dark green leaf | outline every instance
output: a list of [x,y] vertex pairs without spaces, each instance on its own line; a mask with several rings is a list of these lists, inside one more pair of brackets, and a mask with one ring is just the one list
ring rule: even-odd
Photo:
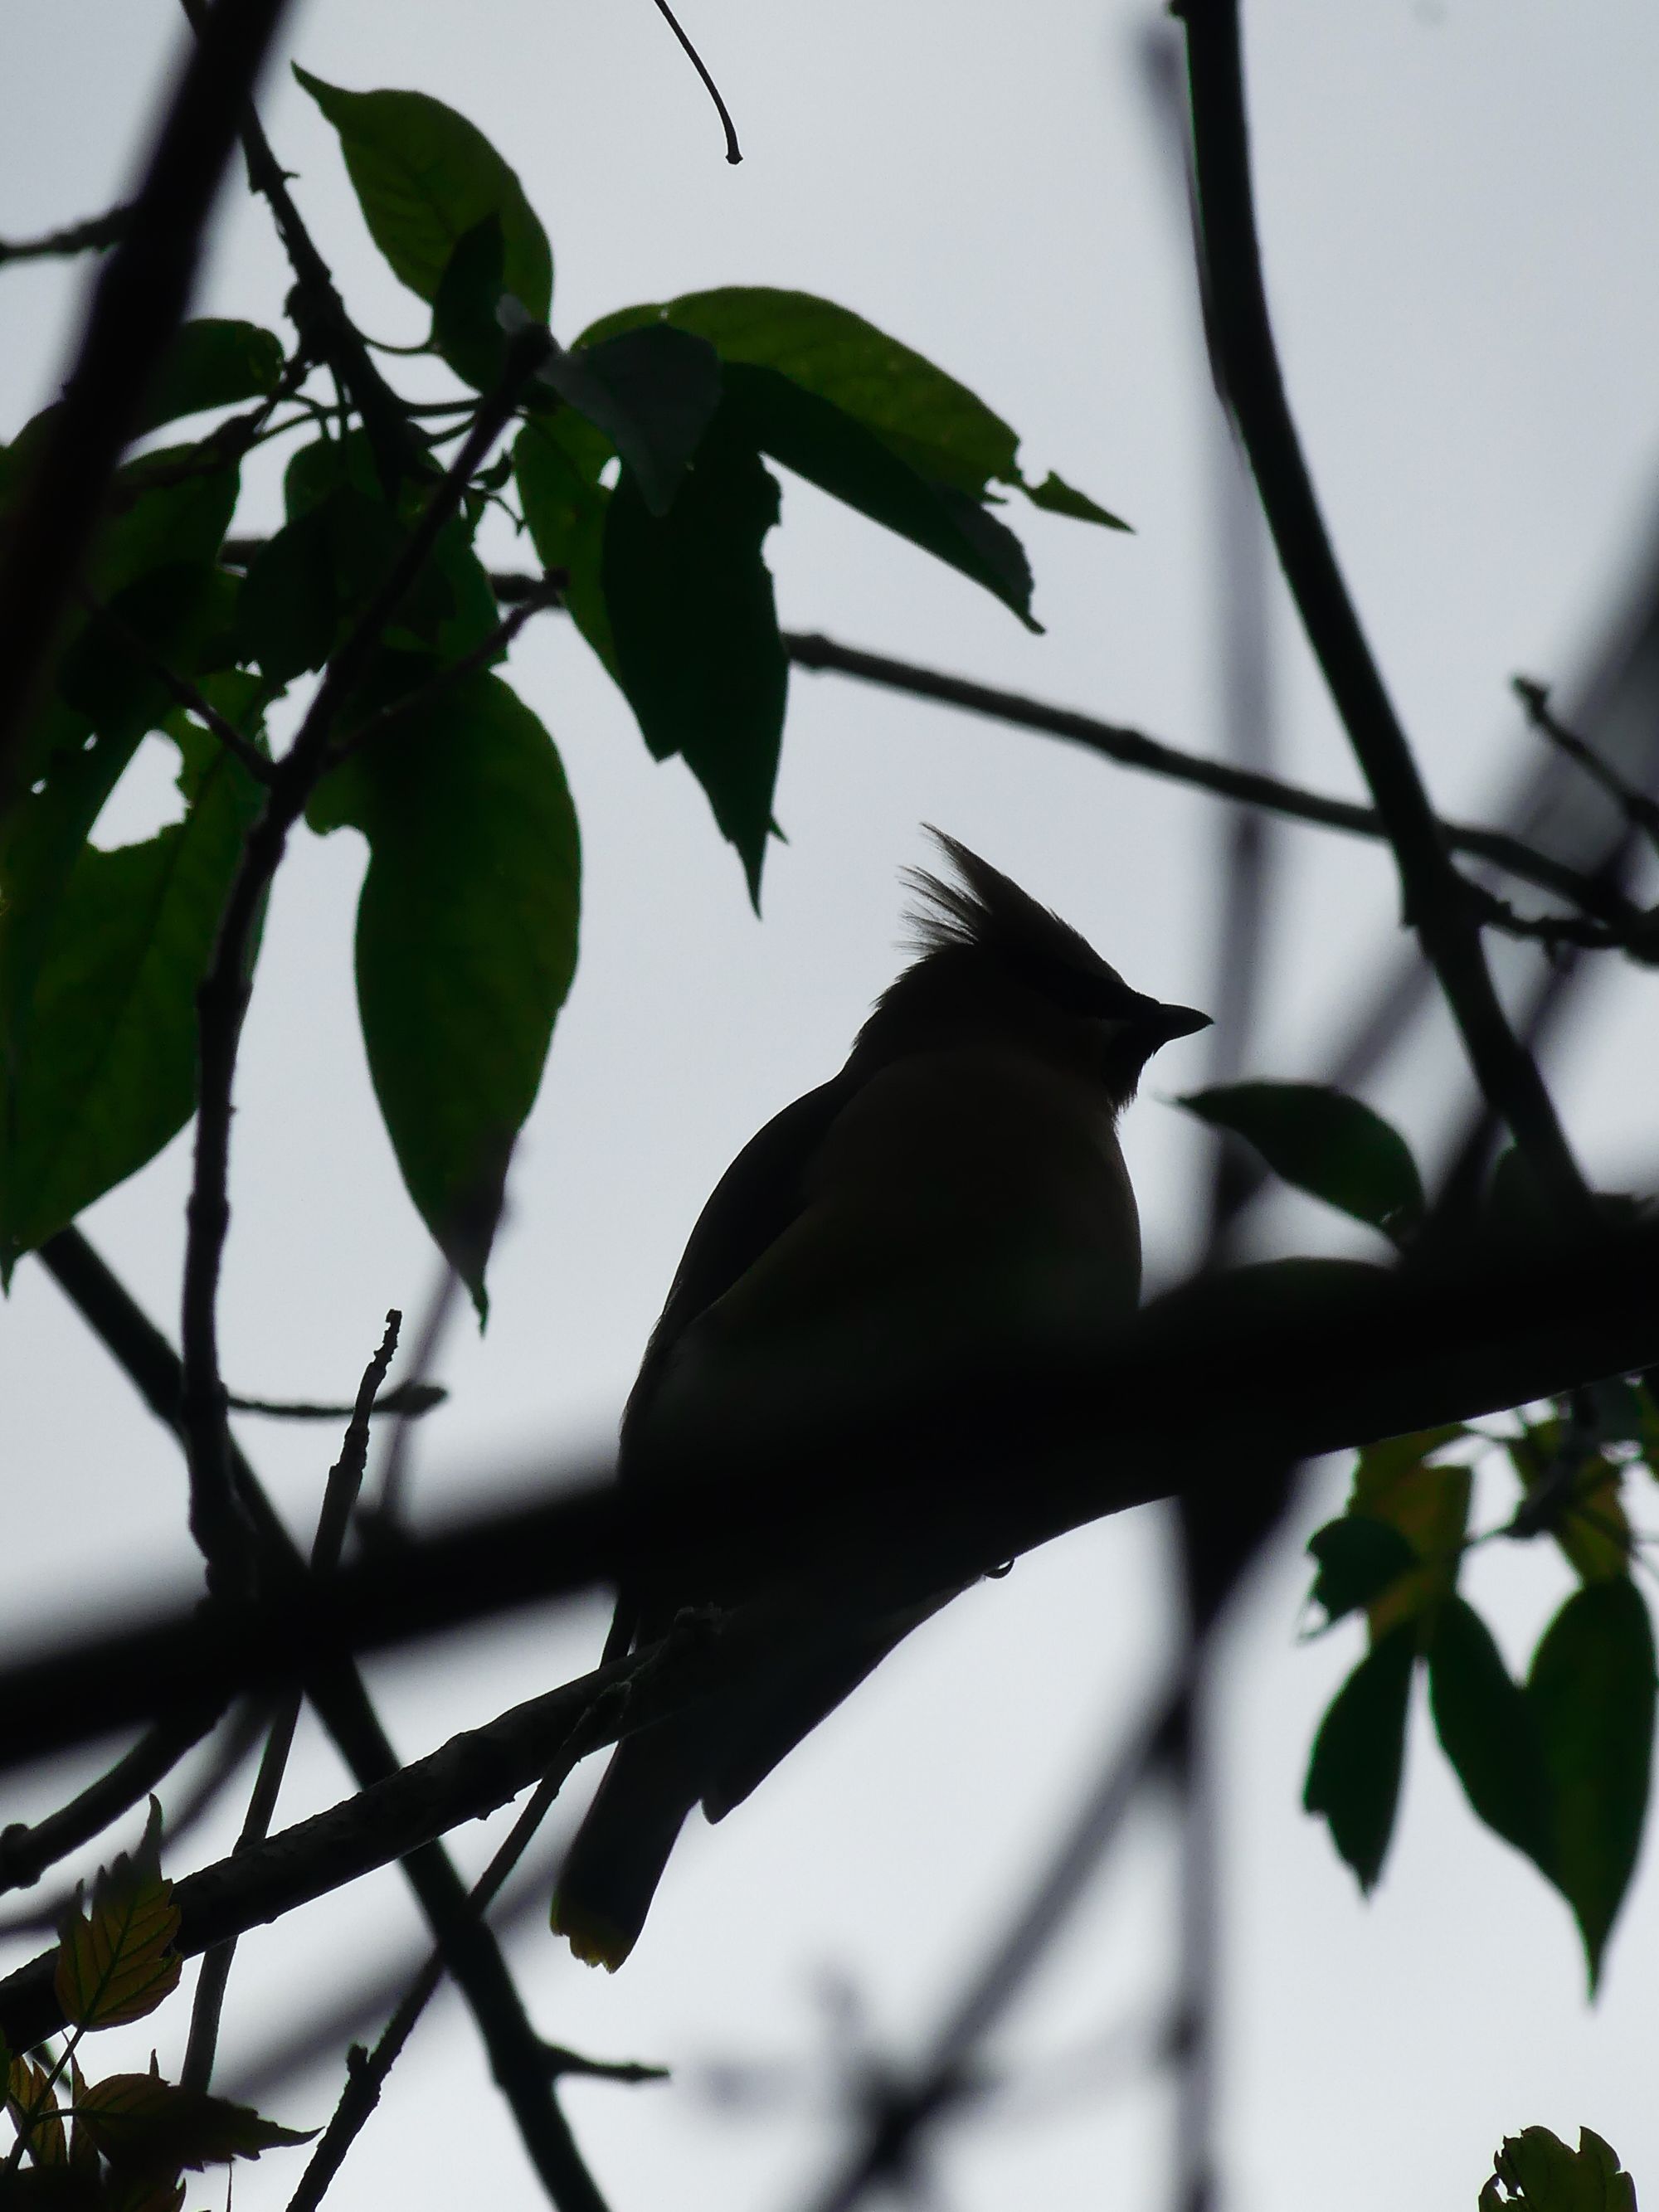
[[89,614],[66,647],[58,668],[58,690],[64,701],[105,733],[141,735],[159,725],[175,703],[175,692],[158,667],[189,678],[200,671],[208,641],[232,627],[238,593],[235,580],[228,573],[200,562],[151,570]]
[[1412,1572],[1421,1564],[1414,1547],[1399,1529],[1385,1522],[1352,1513],[1320,1528],[1306,1547],[1319,1569],[1310,1596],[1325,1609],[1328,1625],[1371,1602],[1404,1574]]
[[1306,1811],[1326,1818],[1336,1848],[1367,1893],[1376,1882],[1390,1842],[1400,1791],[1415,1638],[1408,1624],[1384,1635],[1349,1676],[1325,1715],[1313,1747],[1304,1796]]
[[503,297],[504,242],[499,217],[493,212],[459,237],[448,260],[433,301],[432,343],[460,378],[480,392],[490,391],[501,379],[506,363],[507,332],[497,314]]
[[415,1205],[484,1309],[483,1273],[513,1144],[536,1096],[554,1024],[575,967],[580,867],[576,822],[557,753],[542,725],[502,682],[483,674],[454,680],[328,778],[314,798],[309,818],[320,831],[350,823],[366,834],[371,852],[356,922],[358,1000],[372,1079],[398,1161]]
[[667,325],[651,325],[571,353],[556,353],[541,372],[543,380],[604,434],[635,477],[641,497],[652,515],[665,514],[721,398],[720,357],[707,342]]
[[339,614],[328,512],[325,507],[307,510],[267,540],[249,565],[238,609],[243,653],[258,664],[270,684],[284,687],[302,672],[320,669],[332,649],[338,628]]
[[1026,486],[1028,497],[1037,507],[1076,520],[1121,531],[1128,531],[1131,526],[1051,471],[1038,486]]
[[[9,1005],[11,1064],[0,1081],[0,1249],[8,1260],[43,1243],[97,1198],[146,1164],[186,1122],[195,1105],[197,988],[205,971],[227,890],[261,793],[246,770],[198,732],[191,805],[183,821],[139,843],[106,851],[85,846],[59,889],[41,879],[50,908],[27,964],[27,994]],[[4,939],[33,922],[27,892],[0,919],[0,967],[4,965]]]
[[237,467],[221,464],[174,483],[146,483],[143,471],[185,458],[191,449],[171,449],[124,469],[118,477],[111,520],[99,535],[88,568],[87,585],[93,597],[106,604],[148,574],[196,562],[213,563],[234,514],[240,485]]
[[54,1993],[65,2021],[88,2032],[129,2023],[154,2011],[179,1983],[183,1961],[172,1947],[180,1923],[170,1882],[160,1874],[160,1806],[152,1798],[149,1820],[140,1847],[98,1873],[88,1906],[74,1905],[63,1925],[54,1973]]
[[1505,2204],[1515,2206],[1518,2212],[1638,2212],[1633,2179],[1620,2168],[1617,2154],[1606,2142],[1589,2128],[1581,2128],[1579,2150],[1572,2151],[1548,2130],[1536,2125],[1524,2130],[1519,2136],[1505,2139],[1496,2158],[1493,2177],[1482,2187],[1479,2212],[1499,2212]]
[[524,515],[538,558],[545,568],[567,572],[566,605],[579,631],[615,679],[618,672],[602,574],[606,510],[611,495],[600,481],[600,472],[610,456],[609,442],[583,417],[565,408],[552,416],[530,422],[514,444],[513,459]]
[[374,240],[398,278],[421,298],[432,304],[459,241],[489,216],[497,219],[503,240],[502,283],[536,322],[547,320],[551,301],[552,263],[546,235],[525,196],[518,177],[475,126],[444,103],[420,93],[389,90],[356,93],[331,86],[295,66],[295,74],[337,131],[352,184]]
[[210,2164],[227,2164],[237,2159],[256,2160],[264,2150],[310,2141],[315,2131],[295,2131],[263,2118],[255,2109],[168,2081],[154,2074],[131,2073],[112,2075],[91,2085],[77,2102],[77,2114],[101,2154],[120,2171],[178,2173],[181,2168],[199,2171]]
[[746,440],[726,430],[723,411],[705,437],[696,463],[667,516],[653,517],[629,472],[625,471],[606,510],[602,573],[619,679],[654,757],[682,756],[706,792],[720,830],[738,851],[757,905],[781,743],[787,672],[763,543],[778,517],[778,487]]
[[1395,1582],[1369,1605],[1370,1627],[1375,1639],[1401,1622],[1414,1622],[1419,1638],[1431,1623],[1437,1606],[1454,1591],[1459,1574],[1471,1498],[1472,1477],[1468,1466],[1437,1464],[1435,1455],[1467,1435],[1460,1424],[1385,1439],[1363,1449],[1357,1458],[1348,1513],[1389,1523],[1410,1543],[1421,1564],[1415,1572]]
[[1596,1984],[1604,1948],[1636,1863],[1647,1809],[1656,1698],[1655,1647],[1647,1607],[1632,1579],[1622,1577],[1587,1583],[1567,1600],[1547,1631],[1534,1656],[1525,1693],[1537,1719],[1553,1810],[1548,1870],[1574,1911],[1584,1941],[1592,1990]]
[[1510,1676],[1488,1628],[1468,1603],[1454,1595],[1437,1608],[1428,1645],[1429,1696],[1438,1737],[1479,1819],[1548,1872],[1548,1790],[1535,1715],[1526,1695]]
[[203,410],[270,396],[280,382],[283,363],[283,344],[274,333],[244,321],[204,319],[185,323],[178,331],[155,374],[138,422],[141,433]]
[[1632,1538],[1622,1498],[1623,1467],[1583,1441],[1595,1434],[1559,1417],[1523,1425],[1522,1434],[1506,1446],[1527,1498],[1521,1533],[1548,1532],[1583,1582],[1628,1574]]
[[1184,1097],[1177,1102],[1213,1126],[1230,1131],[1250,1142],[1280,1178],[1402,1243],[1421,1224],[1425,1201],[1418,1170],[1406,1142],[1386,1121],[1359,1102],[1322,1085],[1255,1082],[1218,1087]]
[[1030,627],[1030,572],[1020,542],[973,499],[926,480],[854,417],[771,368],[738,363],[726,368],[723,421],[781,464],[973,579],[1004,602]]

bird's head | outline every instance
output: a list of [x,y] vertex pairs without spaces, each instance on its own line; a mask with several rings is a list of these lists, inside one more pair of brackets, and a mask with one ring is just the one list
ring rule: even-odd
[[911,945],[920,957],[882,995],[860,1036],[857,1054],[881,1059],[969,1042],[1000,1042],[1038,1053],[1098,1083],[1115,1109],[1133,1097],[1144,1065],[1163,1044],[1208,1027],[1210,1018],[1188,1007],[1163,1003],[1131,988],[1079,933],[958,840],[929,828],[951,870],[949,876],[920,869],[906,872],[906,884],[915,896]]

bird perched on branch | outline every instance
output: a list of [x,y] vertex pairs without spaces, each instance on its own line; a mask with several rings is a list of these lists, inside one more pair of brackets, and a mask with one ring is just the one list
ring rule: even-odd
[[[1207,1026],[1207,1016],[1133,991],[1079,933],[957,840],[933,831],[951,873],[912,872],[915,959],[878,1000],[840,1074],[784,1109],[749,1143],[720,1182],[694,1229],[623,1418],[618,1479],[642,1497],[672,1477],[676,1452],[756,1431],[809,1434],[815,1409],[867,1399],[1040,1339],[1046,1327],[1122,1319],[1139,1302],[1140,1253],[1138,1212],[1115,1131],[1149,1057],[1164,1043]],[[552,1905],[552,1923],[580,1958],[615,1969],[632,1949],[684,1820],[697,1802],[716,1821],[739,1802],[953,1588],[900,1610],[840,1570],[835,1591],[805,1599],[816,1632],[784,1636],[765,1675],[622,1741],[568,1854]],[[730,1577],[622,1590],[606,1656],[659,1638],[687,1605],[732,1606],[760,1594],[738,1569]]]

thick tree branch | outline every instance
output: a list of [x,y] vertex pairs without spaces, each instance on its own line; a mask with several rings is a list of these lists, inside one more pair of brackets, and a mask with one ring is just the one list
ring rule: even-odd
[[775,1407],[753,1404],[742,1436],[685,1437],[675,1475],[647,1509],[571,1469],[544,1502],[480,1517],[349,1565],[327,1587],[276,1587],[259,1602],[96,1635],[0,1672],[1,1758],[15,1763],[173,1710],[211,1679],[227,1696],[318,1674],[348,1656],[671,1565],[680,1588],[760,1589],[781,1581],[837,1593],[853,1579],[892,1609],[963,1582],[1076,1526],[1151,1498],[1212,1486],[1224,1502],[1246,1436],[1252,1457],[1298,1458],[1546,1397],[1659,1360],[1659,1231],[1570,1243],[1484,1252],[1429,1271],[1308,1260],[1239,1271],[1188,1285],[1106,1335],[1088,1326],[894,1392],[837,1390],[817,1403],[787,1388]]
[[1488,969],[1479,926],[1451,861],[1409,745],[1365,638],[1334,556],[1288,406],[1267,310],[1253,206],[1243,90],[1237,0],[1174,0],[1174,12],[1186,25],[1194,151],[1212,321],[1220,368],[1292,596],[1396,855],[1405,914],[1440,982],[1483,1094],[1527,1153],[1565,1220],[1582,1225],[1590,1215],[1590,1200],[1534,1062],[1510,1030]]
[[151,379],[187,305],[195,275],[200,237],[261,64],[283,12],[285,0],[222,0],[214,9],[171,100],[125,234],[100,269],[78,356],[52,434],[9,532],[0,561],[0,812],[15,796],[19,755],[41,675],[52,653],[119,459],[134,430]]

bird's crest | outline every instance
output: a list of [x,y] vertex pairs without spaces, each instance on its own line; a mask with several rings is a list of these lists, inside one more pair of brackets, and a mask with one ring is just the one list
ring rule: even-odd
[[921,868],[906,869],[902,878],[917,902],[906,913],[912,932],[906,943],[924,958],[962,946],[988,952],[1004,960],[1048,996],[1077,1006],[1079,1011],[1113,1015],[1143,1002],[1079,932],[958,840],[930,825],[925,825],[954,871],[954,880]]

